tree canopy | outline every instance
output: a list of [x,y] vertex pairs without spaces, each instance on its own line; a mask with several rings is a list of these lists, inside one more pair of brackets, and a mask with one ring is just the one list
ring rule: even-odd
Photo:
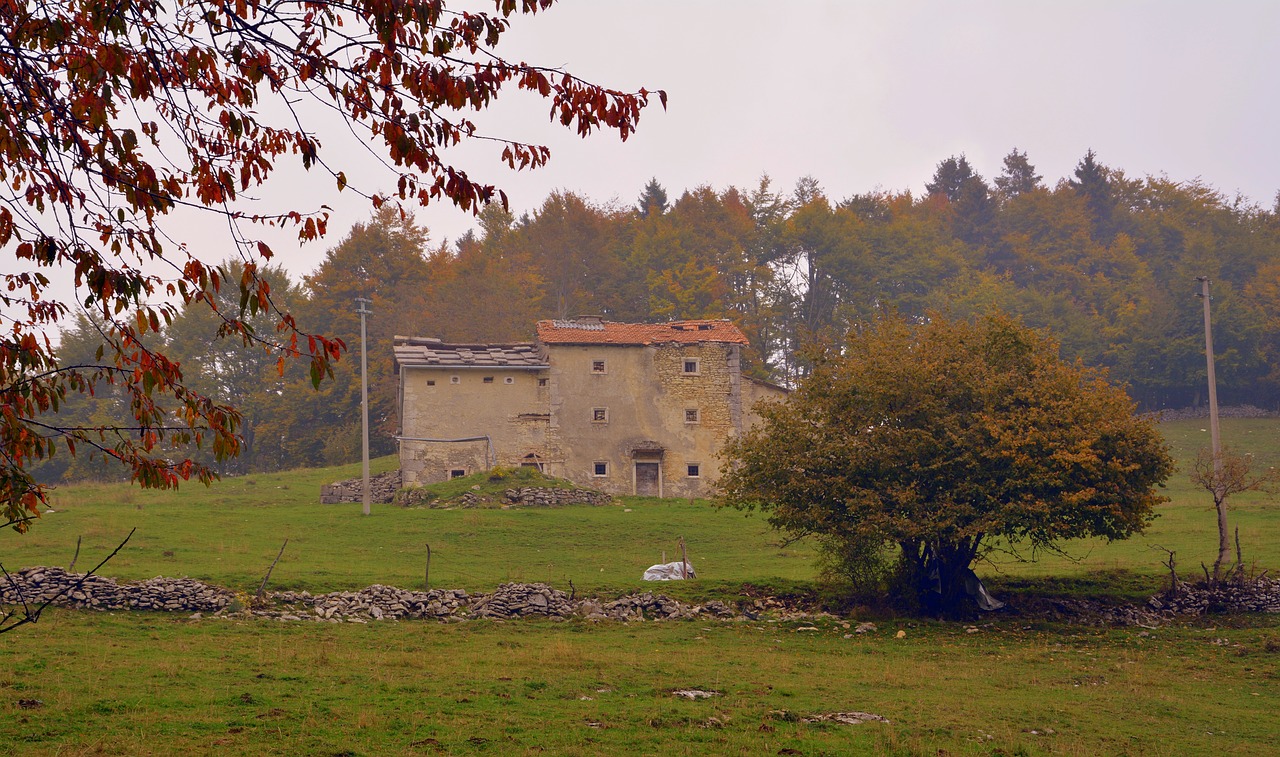
[[[202,443],[219,459],[240,451],[243,414],[188,382],[182,365],[166,352],[158,333],[185,305],[202,304],[218,316],[218,335],[272,352],[280,371],[290,357],[308,360],[313,385],[328,376],[345,343],[299,323],[281,301],[260,267],[273,253],[254,233],[255,225],[289,227],[304,241],[324,236],[329,212],[299,207],[295,195],[276,208],[252,201],[283,167],[296,165],[374,203],[447,201],[474,210],[504,194],[451,165],[447,149],[465,140],[493,140],[501,149],[501,161],[513,168],[537,168],[550,158],[547,147],[480,132],[468,115],[516,88],[548,101],[551,119],[583,136],[604,128],[628,138],[655,91],[624,92],[592,84],[562,70],[506,61],[495,50],[519,16],[546,10],[554,0],[496,0],[490,13],[451,8],[442,0],[407,3],[282,0],[66,1],[39,4],[20,0],[0,5],[0,181],[0,242],[20,263],[0,275],[5,328],[0,340],[0,504],[5,520],[22,531],[37,514],[46,490],[31,477],[30,466],[61,451],[91,448],[124,463],[141,485],[167,487],[193,475],[207,481],[214,473],[206,462],[167,453],[172,444]],[[179,208],[217,214],[233,228],[240,267],[237,277],[189,251],[172,218]],[[397,177],[388,194],[348,185],[349,154],[326,149],[327,138],[350,131]],[[55,414],[74,394],[92,394],[108,383],[119,391],[129,418],[112,426],[62,424]],[[103,348],[86,361],[63,361],[45,331],[72,317],[77,306],[93,313]],[[70,302],[51,288],[49,269],[72,271],[78,293]],[[218,294],[223,286],[238,290],[230,308]],[[261,312],[271,314],[266,327],[254,320]]]
[[1142,530],[1163,498],[1155,490],[1172,472],[1173,462],[1153,421],[1135,416],[1131,400],[1096,371],[1059,358],[1056,342],[1002,314],[955,321],[931,312],[922,324],[885,316],[851,332],[842,348],[816,355],[812,371],[787,400],[759,407],[762,422],[726,446],[726,472],[720,483],[723,505],[766,511],[773,526],[796,535],[817,534],[832,548],[867,542],[897,544],[914,584],[938,589],[944,606],[952,606],[963,596],[964,570],[998,543],[1052,549],[1060,540],[1090,536],[1119,540]]

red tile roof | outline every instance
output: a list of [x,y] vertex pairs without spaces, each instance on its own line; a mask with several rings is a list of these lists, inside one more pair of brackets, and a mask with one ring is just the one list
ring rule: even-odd
[[728,320],[689,320],[655,324],[643,324],[608,322],[593,318],[581,318],[570,320],[542,320],[537,323],[537,339],[544,344],[593,344],[644,345],[670,343],[693,344],[704,342],[714,342],[746,345],[748,341],[745,335]]

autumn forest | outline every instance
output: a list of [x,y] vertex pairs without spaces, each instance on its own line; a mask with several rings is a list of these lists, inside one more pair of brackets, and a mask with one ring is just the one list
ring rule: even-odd
[[[1003,309],[1060,341],[1063,355],[1108,369],[1144,411],[1204,404],[1206,379],[1199,277],[1210,278],[1220,399],[1229,404],[1280,405],[1280,211],[1224,195],[1206,183],[1130,177],[1088,152],[1070,176],[1050,180],[1037,174],[1031,157],[1014,149],[996,177],[978,176],[963,155],[941,161],[921,192],[884,192],[829,198],[816,178],[782,189],[763,177],[753,188],[696,187],[674,197],[654,178],[631,205],[603,204],[567,191],[551,194],[536,211],[516,217],[495,203],[479,212],[479,230],[453,242],[436,243],[426,229],[386,206],[348,232],[309,275],[295,281],[281,268],[266,269],[275,302],[293,313],[303,330],[342,338],[349,349],[330,380],[313,390],[303,365],[290,365],[279,375],[276,354],[215,337],[215,316],[198,303],[185,309],[164,332],[165,346],[193,386],[242,410],[243,455],[217,465],[225,474],[348,462],[360,456],[359,320],[353,301],[361,295],[373,301],[369,324],[372,444],[375,455],[395,451],[396,388],[390,356],[393,335],[436,336],[455,343],[528,341],[536,319],[595,313],[617,321],[730,318],[750,336],[750,373],[786,385],[806,372],[806,347],[831,342],[885,311],[922,319],[932,310],[958,316]],[[37,475],[46,481],[128,477],[93,454],[44,460]],[[97,426],[128,415],[113,387],[104,385],[93,397],[75,397],[61,416]],[[100,340],[98,326],[83,315],[62,335],[61,363],[91,362]],[[227,294],[220,308],[237,313],[235,296]],[[223,264],[232,281],[238,279],[234,258]],[[270,331],[275,323],[263,314],[257,326]]]

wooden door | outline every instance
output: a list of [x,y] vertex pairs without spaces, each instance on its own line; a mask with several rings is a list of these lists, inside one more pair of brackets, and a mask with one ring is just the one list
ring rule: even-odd
[[635,462],[635,494],[639,496],[661,496],[660,483],[659,484],[660,462]]

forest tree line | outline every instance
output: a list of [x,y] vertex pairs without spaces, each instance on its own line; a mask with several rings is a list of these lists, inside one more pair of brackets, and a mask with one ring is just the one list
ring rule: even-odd
[[[1201,405],[1207,392],[1199,276],[1211,279],[1217,376],[1221,402],[1280,408],[1280,211],[1222,194],[1201,181],[1177,182],[1162,177],[1130,178],[1087,153],[1071,175],[1050,185],[1024,154],[1014,149],[991,180],[977,174],[963,155],[941,161],[922,192],[877,192],[831,199],[814,178],[801,179],[791,191],[776,189],[766,176],[753,189],[697,187],[672,200],[656,178],[645,186],[633,206],[595,202],[568,191],[552,193],[536,211],[517,217],[493,203],[481,210],[478,229],[452,243],[432,244],[427,229],[387,206],[352,228],[311,274],[296,282],[281,268],[267,269],[273,299],[308,331],[341,338],[350,350],[316,392],[301,365],[278,372],[275,353],[214,337],[217,320],[205,307],[189,307],[165,330],[166,348],[196,388],[243,411],[243,454],[221,467],[235,473],[351,462],[360,456],[359,320],[353,301],[361,295],[373,301],[368,324],[372,453],[394,452],[397,416],[391,345],[394,335],[438,336],[450,342],[528,342],[536,320],[595,313],[619,322],[728,317],[750,338],[746,367],[753,376],[787,385],[804,374],[806,345],[833,341],[885,310],[920,319],[933,309],[958,316],[1003,309],[1060,340],[1064,356],[1107,368],[1145,411]],[[62,415],[86,425],[129,425],[111,386],[61,408]],[[94,362],[102,325],[83,313],[63,335],[58,354],[63,365]],[[47,481],[121,477],[100,455],[48,459],[39,474]],[[224,263],[227,276],[238,277],[238,261]],[[222,309],[239,312],[229,296]]]

